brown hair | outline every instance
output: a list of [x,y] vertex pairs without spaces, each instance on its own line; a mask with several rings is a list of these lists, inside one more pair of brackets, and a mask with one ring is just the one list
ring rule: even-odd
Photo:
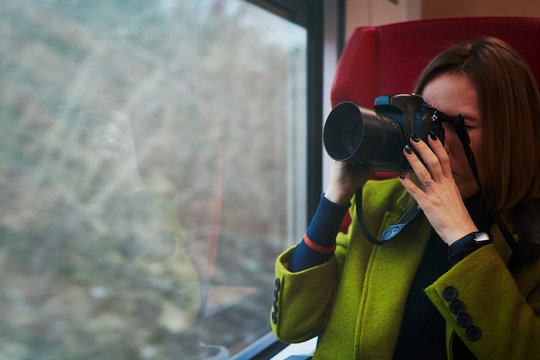
[[540,192],[540,157],[538,144],[540,133],[540,96],[532,74],[527,65],[511,47],[499,39],[491,38],[484,38],[473,43],[466,43],[455,45],[434,58],[423,71],[417,83],[415,93],[421,94],[427,83],[443,73],[461,73],[468,77],[477,90],[480,114],[482,121],[482,158],[477,160],[483,164],[482,187],[497,209],[511,208],[519,203],[524,203],[538,196]]

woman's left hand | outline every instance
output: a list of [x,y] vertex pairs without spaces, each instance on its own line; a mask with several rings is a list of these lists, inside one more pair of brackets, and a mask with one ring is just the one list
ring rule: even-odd
[[478,231],[465,206],[453,176],[448,155],[442,144],[438,139],[434,140],[430,137],[429,142],[430,147],[417,137],[413,136],[410,142],[421,157],[425,165],[420,160],[415,153],[405,148],[404,153],[419,181],[420,186],[401,173],[399,177],[400,181],[410,195],[416,200],[434,229],[445,243],[449,245],[464,236],[472,232]]

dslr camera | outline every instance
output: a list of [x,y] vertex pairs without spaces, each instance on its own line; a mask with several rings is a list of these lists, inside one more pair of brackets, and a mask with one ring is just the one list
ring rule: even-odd
[[426,142],[431,131],[444,143],[444,131],[442,122],[451,120],[448,116],[435,108],[425,103],[421,96],[414,94],[393,94],[377,97],[375,101],[374,110],[347,102],[340,103],[331,111],[324,126],[323,139],[325,148],[330,157],[338,161],[351,162],[352,166],[374,171],[410,171],[411,167],[402,152],[411,135],[415,134]]

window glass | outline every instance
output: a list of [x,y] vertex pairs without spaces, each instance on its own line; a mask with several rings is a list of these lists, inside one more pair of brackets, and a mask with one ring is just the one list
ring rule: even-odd
[[304,229],[306,69],[306,30],[254,5],[238,0],[24,0],[3,2],[0,11],[0,202],[0,359],[227,359],[270,331],[274,262],[279,252],[300,238],[297,229]]

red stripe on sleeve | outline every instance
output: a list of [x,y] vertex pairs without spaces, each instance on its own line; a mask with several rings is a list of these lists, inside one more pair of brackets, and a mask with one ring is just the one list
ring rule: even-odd
[[315,243],[308,238],[307,233],[304,236],[304,241],[307,246],[321,253],[329,253],[333,252],[336,248],[336,244],[331,248],[329,248],[323,247]]

